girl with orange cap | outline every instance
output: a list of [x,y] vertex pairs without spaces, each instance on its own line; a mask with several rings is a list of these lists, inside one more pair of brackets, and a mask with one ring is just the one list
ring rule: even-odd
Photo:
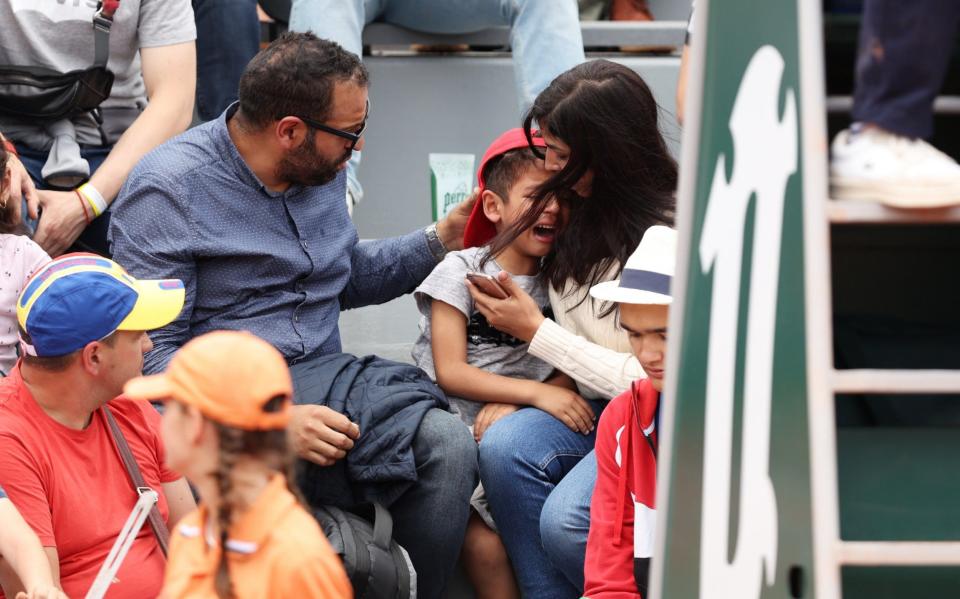
[[323,597],[336,599],[353,597],[351,587],[339,559],[330,546],[316,521],[300,504],[290,476],[292,457],[287,445],[286,428],[290,416],[293,388],[285,360],[271,345],[249,333],[220,331],[197,337],[179,351],[164,374],[131,380],[124,392],[131,398],[168,402],[162,425],[168,466],[185,474],[202,497],[198,509],[184,518],[171,533],[169,558],[162,596],[176,599],[199,598]]

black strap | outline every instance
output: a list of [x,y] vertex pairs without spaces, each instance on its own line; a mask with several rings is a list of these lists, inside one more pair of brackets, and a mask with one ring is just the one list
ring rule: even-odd
[[[146,483],[131,451],[110,409],[105,404],[102,408],[112,436],[123,463],[138,496],[145,490],[153,490]],[[157,505],[155,503],[151,508],[148,519],[164,556],[167,557],[169,541],[169,532]],[[159,495],[163,490],[155,490]]]

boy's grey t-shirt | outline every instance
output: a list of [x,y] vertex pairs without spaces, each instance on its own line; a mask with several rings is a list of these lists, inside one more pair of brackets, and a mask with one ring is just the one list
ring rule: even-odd
[[[467,317],[467,363],[483,370],[503,376],[540,381],[546,380],[554,370],[552,366],[527,353],[528,344],[493,328],[476,309],[472,298],[465,284],[465,275],[469,272],[480,272],[495,275],[502,269],[492,259],[481,269],[479,264],[487,252],[486,248],[472,248],[467,250],[450,252],[415,291],[416,303],[421,314],[420,325],[421,333],[412,350],[412,356],[416,364],[436,381],[436,375],[431,344],[431,324],[430,319],[432,299],[440,300],[456,308]],[[543,310],[550,306],[545,283],[541,276],[513,276],[513,280],[537,302]],[[450,396],[450,400],[464,422],[471,426],[484,403]]]
[[[97,0],[2,0],[0,4],[0,65],[43,66],[63,73],[92,66],[94,59],[94,33],[92,20],[97,4]],[[121,0],[110,34],[110,53],[107,67],[116,75],[110,97],[102,105],[105,121],[114,113],[117,120],[130,121],[146,106],[146,92],[141,72],[140,49],[192,42],[197,38],[191,0]],[[0,131],[13,139],[22,140],[32,147],[46,149],[39,141],[48,137],[40,125],[0,116]],[[78,142],[99,145],[102,141],[91,117],[85,115],[75,120]],[[104,128],[114,129],[108,121]]]

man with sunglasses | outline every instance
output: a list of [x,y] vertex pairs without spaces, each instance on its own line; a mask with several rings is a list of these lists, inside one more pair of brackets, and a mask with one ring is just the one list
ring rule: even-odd
[[[362,33],[364,26],[377,20],[416,31],[444,34],[462,34],[500,26],[510,26],[510,45],[513,57],[516,94],[521,115],[529,109],[537,95],[557,76],[585,60],[577,0],[292,0],[289,24],[291,31],[312,31],[322,38],[335,41],[357,56],[362,55]],[[351,208],[362,199],[363,192],[356,173],[360,163],[359,151],[349,162],[346,201]]]
[[[369,111],[368,74],[358,58],[336,44],[307,33],[287,33],[258,54],[247,67],[240,81],[239,100],[217,119],[190,130],[149,154],[135,169],[117,199],[110,231],[115,259],[137,277],[177,278],[185,282],[185,308],[174,322],[151,334],[154,349],[145,356],[144,373],[161,372],[177,349],[192,338],[216,329],[247,330],[272,343],[293,366],[341,351],[338,317],[341,310],[385,302],[415,289],[448,250],[459,249],[470,206],[465,204],[443,221],[401,237],[360,243],[344,202],[347,160],[362,148]],[[394,518],[395,537],[409,552],[418,572],[419,597],[439,597],[459,553],[477,472],[475,443],[455,415],[433,408],[423,418],[412,441],[418,476],[389,506]],[[299,456],[325,467],[340,462],[353,447],[361,431],[343,415],[320,405],[296,406],[290,433]]]

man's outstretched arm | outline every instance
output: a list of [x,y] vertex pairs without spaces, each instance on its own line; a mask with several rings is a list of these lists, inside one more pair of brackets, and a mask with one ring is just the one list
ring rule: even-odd
[[464,229],[476,198],[476,190],[472,196],[460,204],[446,217],[436,224],[436,240],[432,243],[428,231],[423,229],[398,237],[380,240],[361,241],[354,247],[351,259],[351,279],[340,296],[341,309],[348,309],[384,303],[413,291],[426,277],[443,257],[443,253],[437,250],[437,239],[446,251],[462,250]]

